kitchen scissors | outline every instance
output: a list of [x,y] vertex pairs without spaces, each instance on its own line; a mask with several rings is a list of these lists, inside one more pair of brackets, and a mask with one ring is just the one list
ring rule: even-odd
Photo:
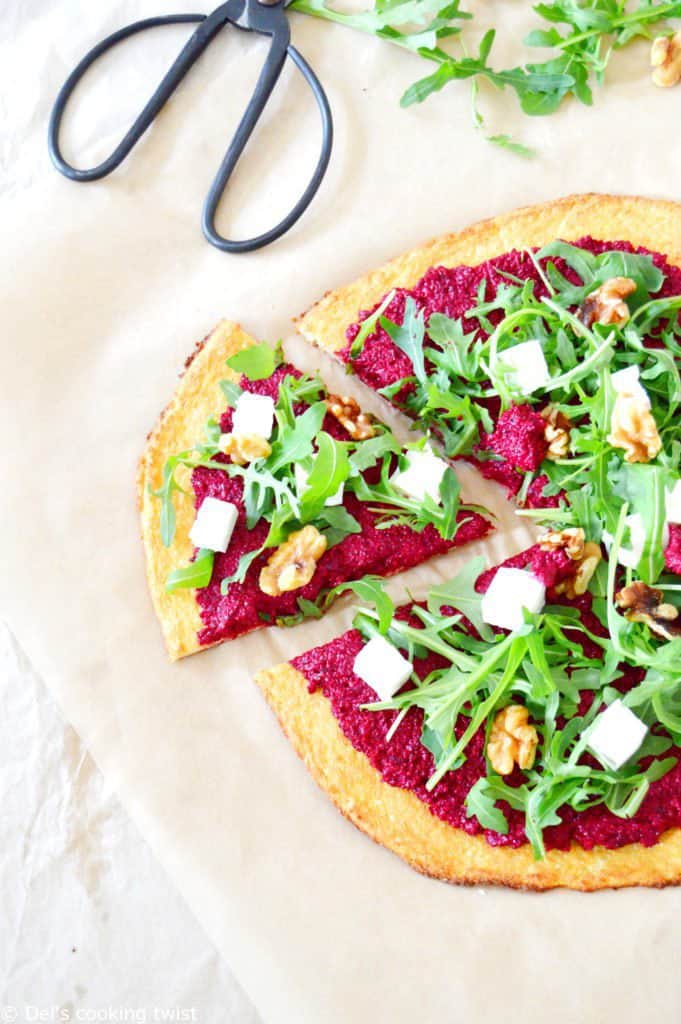
[[[224,27],[231,24],[241,29],[271,37],[269,51],[252,96],[240,121],[205,200],[202,215],[202,229],[208,241],[222,251],[240,253],[256,250],[278,239],[293,226],[310,204],[320,186],[329,162],[333,139],[333,122],[328,100],[321,84],[311,67],[290,42],[290,27],[285,9],[292,0],[228,0],[209,14],[176,14],[145,18],[114,32],[91,49],[70,74],[58,94],[50,118],[48,133],[49,152],[55,167],[68,178],[81,182],[93,181],[106,177],[120,165],[143,135],[199,57]],[[256,237],[238,241],[225,238],[218,233],[215,224],[216,211],[223,193],[279,78],[288,55],[306,79],[316,101],[322,120],[321,152],[312,176],[302,196],[287,215],[274,227]],[[122,41],[140,32],[161,26],[194,23],[198,26],[129,130],[109,157],[93,168],[79,169],[69,164],[62,155],[59,140],[61,124],[68,101],[81,79],[98,58]]]

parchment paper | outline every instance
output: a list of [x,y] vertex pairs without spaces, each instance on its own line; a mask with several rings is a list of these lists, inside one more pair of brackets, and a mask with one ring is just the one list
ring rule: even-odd
[[[530,122],[517,116],[512,99],[484,94],[494,131],[508,130],[538,147],[540,156],[529,162],[491,148],[469,128],[469,93],[458,85],[405,113],[396,104],[401,91],[422,69],[415,57],[343,29],[295,17],[294,40],[320,73],[333,103],[338,138],[329,176],[310,213],[284,241],[257,255],[231,258],[208,247],[199,233],[200,204],[263,58],[263,43],[235,32],[216,43],[124,168],[99,185],[72,185],[51,171],[45,149],[46,119],[56,88],[89,44],[129,19],[159,12],[156,0],[93,4],[76,0],[4,1],[1,23],[2,150],[0,279],[3,340],[1,427],[3,552],[2,605],[10,625],[138,825],[268,1022],[524,1020],[530,1022],[675,1020],[681,1007],[677,971],[681,893],[676,891],[534,896],[499,891],[459,890],[419,877],[344,822],[305,774],[250,679],[252,671],[331,637],[350,621],[347,607],[292,632],[263,632],[170,667],[146,592],[134,497],[135,459],[190,347],[222,314],[239,319],[252,333],[271,340],[290,334],[289,318],[330,288],[428,237],[518,205],[580,190],[620,191],[680,198],[681,139],[677,126],[681,91],[657,91],[649,84],[644,44],[621,56],[594,111],[572,105],[550,120]],[[316,157],[316,110],[295,71],[283,79],[224,210],[224,227],[241,234],[266,227],[284,211]],[[187,33],[171,29],[127,45],[87,82],[69,138],[83,163],[93,163],[113,147]],[[471,3],[510,39],[518,39],[532,20],[524,2]],[[451,566],[451,560],[403,578],[417,592]],[[512,47],[500,47],[499,63],[513,61]]]

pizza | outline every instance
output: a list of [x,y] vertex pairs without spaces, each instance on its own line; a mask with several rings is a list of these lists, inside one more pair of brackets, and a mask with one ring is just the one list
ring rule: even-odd
[[330,395],[319,378],[300,373],[269,345],[259,345],[234,324],[225,320],[198,346],[189,361],[172,400],[149,437],[140,466],[138,487],[150,590],[170,656],[179,658],[268,625],[294,625],[305,617],[322,615],[344,582],[368,575],[390,576],[486,534],[492,527],[485,511],[462,504],[454,470],[422,441],[403,448],[388,428],[362,412],[352,397]]
[[[140,484],[150,585],[171,656],[181,656],[271,623],[290,625],[323,614],[339,593],[352,592],[358,605],[353,630],[257,677],[257,681],[312,775],[349,819],[421,872],[452,882],[590,890],[639,884],[664,885],[681,881],[681,697],[675,668],[681,653],[681,442],[676,425],[681,398],[681,205],[640,199],[585,196],[518,211],[435,241],[324,297],[297,324],[306,339],[334,354],[352,375],[412,420],[422,439],[406,448],[347,396],[337,396],[229,323],[220,325],[190,362],[176,394],[147,443]],[[456,575],[423,597],[395,607],[381,580],[491,530],[484,508],[462,504],[453,467],[460,459],[504,487],[517,512],[537,529],[536,545],[492,569],[470,557]]]
[[507,488],[520,514],[538,525],[538,543],[492,571],[473,561],[421,602],[395,608],[376,580],[352,584],[361,604],[352,630],[324,646],[258,675],[259,684],[308,769],[348,818],[422,872],[457,883],[496,883],[538,889],[566,886],[577,889],[677,883],[681,878],[681,696],[676,665],[681,654],[681,492],[677,419],[681,396],[681,206],[654,201],[587,196],[520,211],[431,243],[325,298],[298,322],[305,337],[333,352],[366,384],[413,419],[452,460],[465,459]]

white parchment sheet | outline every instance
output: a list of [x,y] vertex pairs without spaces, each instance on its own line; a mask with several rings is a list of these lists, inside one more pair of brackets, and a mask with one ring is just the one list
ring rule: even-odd
[[[593,111],[571,105],[549,120],[520,119],[510,98],[483,95],[493,130],[519,134],[541,154],[530,162],[490,147],[470,129],[467,88],[452,86],[420,108],[399,110],[399,93],[423,69],[415,57],[341,28],[294,16],[294,39],[321,76],[332,101],[338,137],[328,178],[308,215],[282,242],[254,256],[228,257],[207,246],[199,231],[200,204],[264,57],[264,43],[234,31],[215,44],[125,166],[101,184],[73,185],[51,171],[44,138],[50,104],[64,76],[91,43],[130,19],[183,8],[183,1],[4,0],[0,14],[0,308],[2,312],[1,435],[2,613],[156,853],[268,1022],[421,1021],[625,1022],[678,1019],[679,891],[533,895],[451,888],[418,876],[344,822],[306,775],[251,680],[252,671],[330,638],[350,622],[348,606],[292,632],[264,631],[172,666],[167,661],[146,590],[134,494],[135,460],[192,344],[225,314],[265,340],[292,335],[289,319],[325,291],[427,238],[522,204],[589,189],[681,198],[680,90],[663,93],[649,85],[645,45],[622,55]],[[225,205],[223,227],[241,235],[267,227],[286,210],[314,161],[319,138],[316,110],[296,71],[288,70]],[[187,32],[170,28],[127,44],[89,78],[69,130],[69,152],[90,165],[114,147]],[[516,0],[471,1],[485,25],[496,23],[508,39],[519,39],[530,23],[529,5]],[[452,558],[403,578],[417,592],[453,565]],[[499,62],[513,61],[511,45],[500,48]],[[518,534],[495,542],[520,547]]]

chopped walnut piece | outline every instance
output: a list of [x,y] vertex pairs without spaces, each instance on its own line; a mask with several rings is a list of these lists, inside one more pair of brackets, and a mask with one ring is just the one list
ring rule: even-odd
[[548,445],[546,457],[551,460],[563,459],[569,454],[571,422],[561,411],[550,405],[541,411],[541,415],[546,421],[546,426],[544,432],[544,438]]
[[624,277],[615,277],[606,281],[586,298],[578,310],[579,319],[589,328],[595,323],[620,326],[628,321],[630,314],[628,306],[624,299],[636,290],[636,284],[632,279]]
[[229,455],[235,464],[242,466],[261,458],[267,458],[271,452],[271,446],[265,438],[255,434],[231,434],[222,435],[220,442],[220,449],[224,454]]
[[616,601],[619,608],[623,610],[626,618],[631,621],[647,623],[651,630],[666,639],[671,639],[681,635],[681,621],[679,621],[679,610],[673,605],[662,602],[663,592],[659,589],[651,587],[641,581],[634,581],[616,594]]
[[607,439],[611,445],[625,450],[625,460],[630,463],[647,463],[657,456],[662,446],[656,423],[645,398],[638,395],[617,393],[611,419],[611,431]]
[[357,402],[352,396],[345,396],[329,395],[326,401],[327,409],[341,424],[354,440],[365,440],[375,436],[375,430],[370,416],[361,411]]
[[531,768],[534,763],[538,739],[536,728],[528,722],[528,710],[522,705],[510,705],[498,712],[494,719],[487,746],[487,756],[494,770],[501,775],[510,775],[516,763],[523,770]]
[[[601,548],[597,543],[589,541],[582,543],[582,550],[577,556],[570,554],[570,550],[565,545],[565,550],[577,563],[574,574],[559,582],[554,588],[557,593],[564,594],[568,599],[573,600],[585,593],[602,558]],[[579,540],[574,540],[571,545],[573,550],[577,550]],[[574,532],[581,533],[583,542],[583,531],[577,527]],[[562,534],[570,534],[573,530],[564,530]]]
[[261,571],[259,578],[260,589],[270,596],[278,596],[283,593],[299,589],[309,583],[315,573],[318,561],[326,550],[327,540],[313,525],[306,525],[301,530],[293,532],[285,542],[277,548]]
[[585,542],[584,530],[579,527],[565,528],[561,531],[549,531],[540,538],[539,543],[540,548],[547,551],[563,549],[571,559],[578,560],[582,558],[584,552]]
[[653,83],[657,86],[665,88],[676,85],[681,79],[681,30],[672,36],[661,36],[654,39],[651,50],[650,63],[653,69],[652,76]]

